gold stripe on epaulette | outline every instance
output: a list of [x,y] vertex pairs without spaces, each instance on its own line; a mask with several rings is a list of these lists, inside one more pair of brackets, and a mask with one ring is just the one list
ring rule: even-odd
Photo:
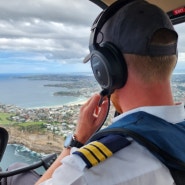
[[95,141],[90,144],[93,145],[94,145],[98,147],[100,151],[101,150],[107,157],[109,157],[114,154],[111,152],[113,151],[109,150],[109,148],[108,148],[103,144],[101,142]]
[[99,162],[103,161],[107,158],[111,156],[113,154],[105,145],[100,142],[96,141],[95,141],[91,143],[90,143],[87,145],[79,149],[78,152],[81,152],[91,164],[93,166],[97,165]]
[[85,147],[82,148],[77,151],[81,153],[82,153],[91,164],[93,166],[98,164],[98,163],[97,159],[92,155],[92,153]]

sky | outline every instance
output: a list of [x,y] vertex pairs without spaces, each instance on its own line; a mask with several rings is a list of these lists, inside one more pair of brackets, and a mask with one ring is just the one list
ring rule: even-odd
[[[83,59],[88,53],[88,45],[91,25],[101,9],[88,0],[8,0],[0,0],[0,73],[57,73],[80,72],[91,72],[90,64],[83,64]],[[185,24],[177,26],[177,30],[181,35],[179,46],[179,60],[181,65],[185,64]]]
[[83,59],[88,53],[88,45],[91,25],[101,9],[88,0],[13,0],[1,0],[0,3],[0,73],[17,73],[21,72],[23,73],[27,72],[36,73],[45,73],[49,72],[52,73],[76,71],[77,72],[90,71],[90,65],[83,64]]

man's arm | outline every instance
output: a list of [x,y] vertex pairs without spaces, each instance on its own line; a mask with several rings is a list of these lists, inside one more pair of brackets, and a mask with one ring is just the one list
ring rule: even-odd
[[[75,130],[75,137],[79,142],[84,143],[91,137],[94,132],[96,132],[101,125],[106,115],[106,111],[108,107],[108,101],[106,98],[103,102],[101,106],[102,107],[98,107],[98,103],[100,99],[101,98],[99,94],[97,94],[92,97],[81,107],[79,116],[77,126]],[[70,150],[69,148],[65,148],[56,160],[51,166],[43,175],[37,182],[35,185],[39,185],[42,181],[43,182],[52,177],[53,172],[54,174],[55,169],[59,167],[61,164],[61,160],[65,157],[70,154]]]
[[50,167],[38,181],[37,181],[35,185],[39,185],[42,181],[43,182],[52,177],[52,175],[56,168],[58,168],[61,164],[61,160],[66,156],[70,154],[70,149],[68,148],[64,148],[62,152],[55,161]]

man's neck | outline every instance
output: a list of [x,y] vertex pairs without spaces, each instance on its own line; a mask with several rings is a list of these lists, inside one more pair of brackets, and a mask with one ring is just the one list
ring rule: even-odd
[[170,84],[168,83],[164,84],[166,83],[160,84],[159,83],[155,85],[141,86],[134,85],[129,87],[128,85],[126,86],[118,92],[119,102],[120,107],[122,112],[125,112],[138,107],[145,106],[151,106],[170,105],[174,105],[173,96],[171,90]]

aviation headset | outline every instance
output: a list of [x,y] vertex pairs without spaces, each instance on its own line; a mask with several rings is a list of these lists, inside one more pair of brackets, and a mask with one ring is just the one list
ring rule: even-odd
[[[133,0],[118,0],[118,1],[112,4],[112,5],[102,12],[100,14],[96,19],[93,24],[91,28],[91,32],[89,44],[89,48],[91,57],[91,64],[92,70],[97,81],[100,85],[101,87],[104,91],[104,95],[110,95],[116,89],[118,89],[124,86],[127,80],[128,73],[127,70],[127,66],[121,51],[112,43],[110,42],[102,42],[103,38],[103,34],[101,31],[101,30],[103,26],[106,22],[111,17],[121,8],[125,5],[129,3],[135,1]],[[97,42],[97,38],[99,33],[101,33],[102,35],[102,39],[98,44]]]

